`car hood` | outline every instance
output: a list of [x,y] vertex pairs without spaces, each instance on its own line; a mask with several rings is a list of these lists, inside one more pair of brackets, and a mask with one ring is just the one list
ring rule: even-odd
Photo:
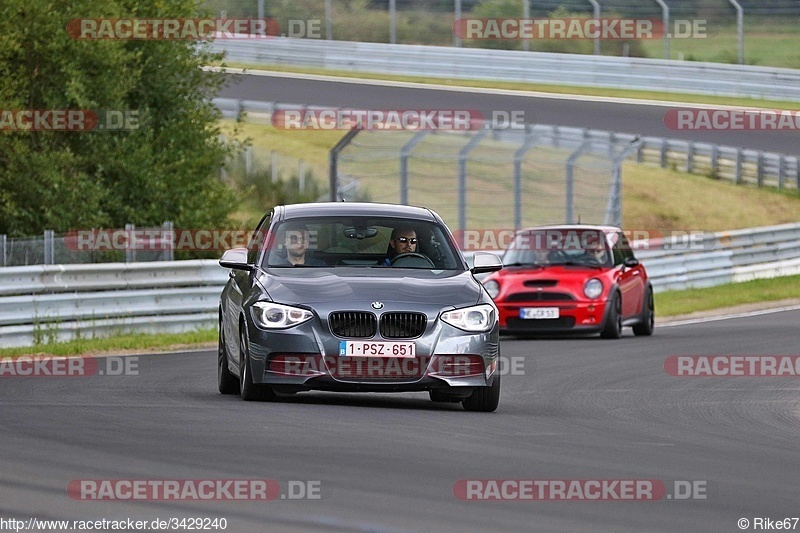
[[288,304],[339,304],[379,301],[386,303],[413,303],[419,305],[445,307],[449,306],[462,307],[476,304],[480,297],[482,288],[469,271],[420,270],[392,268],[340,268],[273,268],[259,276],[259,281],[273,301]]
[[503,278],[508,280],[517,279],[556,280],[563,282],[579,282],[594,277],[602,277],[608,269],[603,269],[575,266],[548,266],[540,269],[533,268],[515,267],[505,268],[500,272]]

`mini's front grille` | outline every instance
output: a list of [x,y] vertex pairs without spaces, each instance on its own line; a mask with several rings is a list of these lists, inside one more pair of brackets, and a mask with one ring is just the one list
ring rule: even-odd
[[547,301],[551,302],[556,301],[574,301],[575,299],[571,294],[555,292],[521,292],[510,294],[506,299],[507,302],[530,302]]
[[389,339],[400,339],[415,338],[420,336],[424,333],[427,322],[427,316],[421,313],[401,312],[389,312],[382,315],[380,321],[380,332],[382,337]]
[[377,328],[377,320],[374,314],[368,312],[352,311],[341,311],[330,314],[328,319],[330,328],[333,334],[340,337],[355,338],[369,338],[374,336]]
[[536,280],[527,280],[523,282],[523,285],[527,287],[552,287],[558,285],[558,280],[552,280],[538,279]]

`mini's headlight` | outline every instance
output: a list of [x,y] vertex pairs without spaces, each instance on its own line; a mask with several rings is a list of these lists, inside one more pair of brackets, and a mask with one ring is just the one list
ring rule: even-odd
[[269,302],[257,302],[252,306],[254,318],[258,325],[264,328],[271,329],[276,329],[292,327],[307,321],[314,317],[313,313],[307,310],[280,304]]
[[476,306],[445,312],[440,316],[442,321],[454,327],[471,332],[483,332],[488,331],[495,325],[495,312],[493,306],[486,304],[482,304]]
[[602,294],[603,290],[603,284],[599,279],[593,278],[586,282],[584,289],[584,293],[588,298],[593,299],[598,298]]
[[489,280],[484,283],[484,287],[492,299],[496,298],[500,291],[500,287],[497,282],[493,280]]

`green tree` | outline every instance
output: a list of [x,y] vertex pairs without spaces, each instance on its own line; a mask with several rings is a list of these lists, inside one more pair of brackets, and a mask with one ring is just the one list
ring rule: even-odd
[[201,67],[221,58],[193,40],[76,40],[66,31],[70,20],[85,18],[188,18],[196,16],[193,0],[3,0],[0,13],[0,110],[109,110],[138,112],[138,128],[125,131],[0,131],[0,232],[15,235],[38,234],[47,227],[59,231],[89,227],[121,227],[125,222],[147,227],[170,219],[179,227],[206,227],[224,224],[234,203],[233,193],[217,179],[219,167],[238,145],[222,140],[217,126],[219,115],[209,101],[225,81],[222,74],[203,72]]

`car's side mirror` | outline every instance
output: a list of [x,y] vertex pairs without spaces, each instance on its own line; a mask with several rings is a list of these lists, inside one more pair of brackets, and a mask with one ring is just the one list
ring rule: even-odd
[[249,265],[247,261],[248,251],[246,248],[233,248],[224,252],[222,257],[219,261],[220,265],[225,268],[248,271],[252,271],[252,265]]
[[484,252],[475,252],[473,259],[473,267],[470,269],[473,274],[478,274],[494,272],[502,269],[502,261],[496,254]]
[[639,260],[635,258],[630,257],[625,259],[624,264],[627,267],[632,268],[637,266],[640,264]]

